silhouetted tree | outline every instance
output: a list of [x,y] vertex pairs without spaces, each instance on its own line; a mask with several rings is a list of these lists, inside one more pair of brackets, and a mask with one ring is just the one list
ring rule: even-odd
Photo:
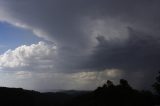
[[107,88],[107,84],[103,84],[102,88]]
[[107,87],[113,87],[114,85],[112,81],[108,80],[107,81]]
[[131,87],[128,83],[128,81],[124,79],[120,79],[120,86],[127,88],[131,88]]
[[104,84],[103,84],[102,88],[109,88],[114,86],[113,82],[109,80],[106,80],[108,81]]
[[160,72],[159,70],[159,74],[156,78],[156,81],[153,85],[153,87],[158,94],[159,96],[160,94]]

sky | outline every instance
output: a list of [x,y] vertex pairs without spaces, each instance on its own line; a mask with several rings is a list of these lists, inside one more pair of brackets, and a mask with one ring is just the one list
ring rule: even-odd
[[30,89],[42,91],[59,89],[63,89],[67,90],[71,89],[82,90],[92,90],[106,82],[106,80],[110,80],[117,84],[120,78],[127,79],[134,88],[143,89],[150,89],[160,68],[159,64],[160,62],[160,15],[159,13],[160,9],[160,0],[0,0],[0,86],[15,87],[21,87],[25,89]]

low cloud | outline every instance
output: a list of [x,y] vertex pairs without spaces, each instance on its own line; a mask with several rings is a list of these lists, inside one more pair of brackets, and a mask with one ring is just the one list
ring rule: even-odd
[[32,73],[27,71],[20,71],[16,72],[15,76],[16,74],[16,78],[21,79],[28,79],[32,77]]
[[[37,88],[39,88],[38,90],[44,91],[47,90],[46,86],[50,86],[51,87],[47,89],[49,89],[53,88],[54,89],[73,89],[84,90],[84,89],[88,90],[92,90],[97,88],[97,86],[100,86],[104,84],[108,79],[114,82],[115,84],[123,75],[123,71],[116,69],[106,69],[99,72],[96,71],[92,72],[88,72],[82,71],[84,72],[70,73],[55,73],[51,72],[45,73],[47,72],[37,73],[32,73],[33,77],[34,75],[34,80],[36,83]],[[51,83],[46,83],[49,82]]]

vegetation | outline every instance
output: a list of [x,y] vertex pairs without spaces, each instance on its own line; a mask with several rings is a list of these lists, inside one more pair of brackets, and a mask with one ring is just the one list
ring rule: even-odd
[[89,94],[83,95],[81,97],[77,97],[74,101],[74,103],[72,100],[72,106],[75,106],[76,103],[76,106],[154,106],[155,104],[154,100],[154,96],[151,92],[147,91],[139,91],[134,89],[130,86],[126,80],[122,79],[120,80],[120,85],[115,85],[110,81],[106,81],[108,82],[101,87],[99,87],[94,91]]
[[[160,75],[158,76],[156,77],[156,81],[153,85],[153,87],[158,94],[159,96],[160,94]],[[160,74],[160,72],[158,73]]]

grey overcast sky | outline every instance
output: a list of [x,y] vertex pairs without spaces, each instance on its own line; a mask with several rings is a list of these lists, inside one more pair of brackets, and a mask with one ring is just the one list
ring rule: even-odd
[[102,84],[108,79],[113,81],[116,83],[121,78],[127,79],[135,88],[144,89],[150,88],[160,68],[160,1],[158,0],[0,0],[0,77],[0,85],[10,87],[21,87],[27,89],[41,90],[54,89],[69,89],[88,90],[93,89]]

